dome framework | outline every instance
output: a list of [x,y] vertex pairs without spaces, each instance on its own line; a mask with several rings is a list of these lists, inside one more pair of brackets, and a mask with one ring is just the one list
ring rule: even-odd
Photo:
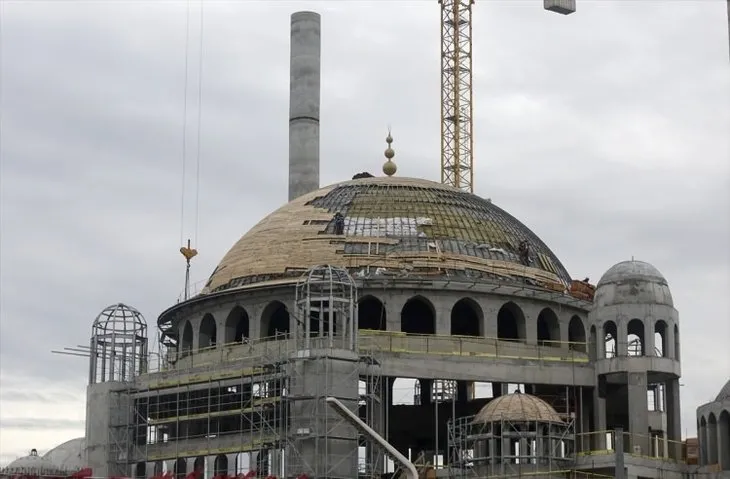
[[570,462],[575,448],[574,420],[569,417],[564,419],[548,404],[540,398],[518,392],[494,398],[474,416],[458,418],[449,424],[449,450],[454,451],[452,467],[461,472],[462,478],[473,477],[510,476],[516,474],[536,474],[542,471],[560,470]]

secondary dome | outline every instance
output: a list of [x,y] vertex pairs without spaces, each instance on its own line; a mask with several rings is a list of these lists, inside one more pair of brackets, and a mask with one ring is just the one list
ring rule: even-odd
[[54,464],[59,466],[62,470],[69,471],[79,471],[86,467],[84,457],[85,443],[86,445],[85,437],[80,437],[65,442],[55,447],[43,455],[43,458],[48,460]]
[[32,449],[28,456],[21,457],[10,463],[7,467],[3,469],[3,475],[47,476],[53,476],[65,473],[60,468],[46,458],[39,456],[36,449]]
[[499,207],[475,195],[441,184],[420,179],[373,177],[348,181],[323,188],[296,199],[264,218],[238,241],[223,258],[207,282],[203,294],[269,281],[295,279],[314,264],[326,264],[347,268],[355,275],[382,268],[391,273],[417,277],[423,275],[438,276],[448,272],[451,277],[479,278],[488,277],[509,280],[528,280],[536,284],[569,284],[571,278],[559,260],[531,230]]
[[544,422],[564,422],[557,413],[548,403],[537,397],[530,395],[517,392],[512,394],[500,396],[492,400],[479,411],[474,419],[474,423],[487,423],[504,421],[519,422],[539,421]]
[[726,400],[730,400],[730,380],[728,380],[724,386],[718,394],[715,400],[717,402],[721,402]]
[[594,306],[608,306],[618,304],[636,303],[645,304],[658,304],[673,307],[673,299],[666,278],[652,265],[642,261],[632,260],[618,263],[610,268],[601,278],[597,284],[594,299]]

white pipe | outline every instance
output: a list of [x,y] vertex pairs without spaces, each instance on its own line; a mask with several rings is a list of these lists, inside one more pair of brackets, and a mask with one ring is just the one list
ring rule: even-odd
[[333,397],[327,397],[326,402],[344,419],[379,445],[391,456],[393,460],[401,465],[407,472],[408,479],[418,479],[418,473],[414,465],[394,447],[381,436],[371,428],[337,399]]

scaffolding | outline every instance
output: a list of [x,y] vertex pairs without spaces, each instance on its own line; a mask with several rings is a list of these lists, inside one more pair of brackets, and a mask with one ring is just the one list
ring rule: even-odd
[[476,420],[477,416],[467,416],[448,422],[448,445],[451,457],[450,466],[450,476],[455,479],[513,477],[545,474],[556,477],[576,477],[573,469],[575,452],[574,446],[575,434],[573,420],[566,421],[530,420],[518,421],[503,419],[487,422]]
[[110,402],[108,415],[120,419],[112,429],[118,447],[116,475],[143,478],[169,471],[179,479],[194,471],[210,476],[253,473],[257,476],[338,478],[373,477],[382,473],[385,467],[382,451],[374,447],[327,405],[327,396],[335,396],[377,432],[385,431],[387,421],[381,399],[384,389],[377,350],[357,346],[357,292],[351,277],[344,270],[328,267],[317,267],[309,271],[297,286],[296,309],[291,315],[292,334],[281,335],[255,347],[251,344],[226,345],[234,360],[226,360],[226,354],[204,365],[173,368],[140,377],[127,388],[116,392],[118,399]]

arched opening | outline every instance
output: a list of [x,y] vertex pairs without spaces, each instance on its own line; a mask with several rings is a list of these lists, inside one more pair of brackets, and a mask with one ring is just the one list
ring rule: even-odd
[[187,474],[187,464],[185,458],[179,458],[175,461],[174,468],[174,474],[177,479],[183,479]]
[[730,471],[730,412],[727,410],[723,410],[720,415],[718,420],[719,438],[718,444],[719,452],[719,461],[723,471]]
[[277,335],[288,334],[290,331],[290,317],[285,305],[278,301],[272,301],[264,310],[261,317],[261,330],[265,335],[266,338],[271,339]]
[[147,477],[146,470],[146,463],[144,462],[139,462],[136,464],[135,471],[135,477],[139,479],[145,478]]
[[364,296],[358,303],[358,329],[373,330],[386,330],[386,312],[383,303],[375,297],[371,296]]
[[451,335],[456,336],[483,336],[483,311],[477,302],[470,298],[463,298],[456,303],[452,308],[451,315]]
[[674,328],[674,333],[675,359],[680,362],[680,339],[678,326],[675,323]]
[[708,415],[707,428],[707,441],[708,465],[714,465],[718,463],[717,419],[713,412]]
[[205,468],[205,457],[203,456],[199,456],[195,459],[193,467],[193,471],[202,475],[204,474]]
[[401,331],[410,334],[426,334],[430,335],[435,334],[435,326],[436,320],[434,307],[427,299],[420,296],[416,296],[408,300],[401,311]]
[[514,302],[508,302],[501,307],[497,315],[498,329],[498,339],[514,341],[524,341],[526,337],[525,319],[522,310]]
[[570,345],[570,349],[582,352],[587,352],[586,343],[586,335],[583,323],[580,317],[575,315],[570,318],[568,333],[568,338]]
[[215,347],[217,342],[217,331],[215,319],[211,314],[206,314],[202,319],[199,332],[199,349]]
[[616,324],[612,321],[606,321],[603,326],[604,338],[604,358],[612,358],[617,356],[617,328]]
[[240,306],[235,306],[227,316],[224,327],[224,339],[225,343],[242,343],[246,339],[250,338],[250,325],[249,316],[246,310]]
[[654,332],[654,352],[656,356],[661,357],[666,357],[667,353],[667,345],[666,341],[667,333],[667,326],[666,322],[662,320],[655,321]]
[[628,356],[645,356],[644,325],[640,319],[631,319],[627,326],[627,336]]
[[700,465],[704,466],[709,464],[708,459],[707,429],[707,422],[704,416],[702,416],[699,422],[698,434],[700,451]]
[[537,334],[538,344],[542,346],[548,346],[555,347],[559,346],[560,336],[560,329],[558,317],[552,309],[548,308],[544,308],[538,315],[537,322]]
[[185,356],[191,353],[193,348],[193,329],[191,324],[189,321],[185,321],[185,323],[182,329],[182,335],[181,348],[182,356]]
[[224,454],[220,454],[215,457],[214,462],[214,475],[217,476],[227,475],[228,471],[228,457]]

